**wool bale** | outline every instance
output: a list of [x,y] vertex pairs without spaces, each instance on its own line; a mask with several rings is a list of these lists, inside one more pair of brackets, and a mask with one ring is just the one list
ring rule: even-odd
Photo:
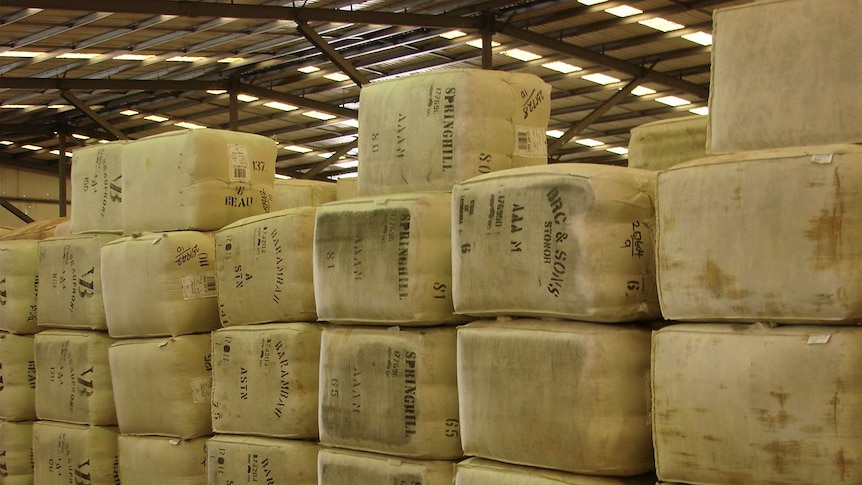
[[0,481],[3,485],[33,483],[33,421],[13,422],[0,420]]
[[73,233],[88,231],[123,231],[122,194],[122,151],[125,141],[114,141],[106,144],[100,143],[79,148],[73,151],[71,177],[71,201],[70,228]]
[[0,420],[11,421],[31,421],[36,419],[35,402],[36,379],[35,348],[34,337],[30,335],[18,335],[0,332],[0,385]]
[[677,164],[705,157],[706,153],[706,137],[708,117],[696,115],[651,122],[632,128],[628,148],[628,167],[656,171],[663,170]]
[[332,448],[322,448],[318,455],[318,469],[319,485],[340,485],[371,484],[438,485],[453,485],[455,462],[438,460],[412,460],[394,456]]
[[282,485],[318,485],[316,466],[319,444],[307,441],[224,435],[218,435],[208,440],[207,483],[213,485],[228,485],[242,483],[270,483]]
[[453,485],[485,485],[489,484],[500,485],[652,485],[656,483],[654,475],[644,475],[636,477],[608,477],[581,475],[532,467],[518,466],[477,458],[472,458],[461,462],[456,465],[456,478]]
[[33,334],[39,331],[37,309],[38,271],[38,241],[33,239],[9,240],[0,241],[0,330],[18,334]]
[[275,211],[303,207],[316,207],[325,203],[336,200],[336,183],[302,179],[275,179],[274,184],[274,204],[271,210]]
[[50,421],[37,421],[33,427],[34,483],[41,485],[66,485],[74,483],[110,484],[119,485],[117,444],[118,434],[116,427],[90,426]]
[[118,439],[119,477],[123,485],[189,485],[206,483],[206,462],[207,456],[206,445],[208,438],[204,437],[187,440],[156,436],[132,436],[120,434]]

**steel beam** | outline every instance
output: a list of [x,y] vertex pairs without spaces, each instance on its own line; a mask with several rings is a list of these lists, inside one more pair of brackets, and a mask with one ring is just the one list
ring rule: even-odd
[[133,90],[156,91],[173,91],[177,90],[194,91],[203,91],[213,89],[229,89],[229,82],[222,80],[205,81],[191,80],[156,80],[116,79],[78,79],[44,78],[0,77],[0,88],[30,90],[28,91],[53,89],[60,90],[109,90],[124,91]]
[[260,98],[265,98],[290,104],[347,118],[358,118],[358,112],[354,110],[331,105],[331,104],[303,97],[281,92],[244,83],[240,83],[238,88],[242,91]]
[[110,123],[103,117],[91,109],[83,102],[67,90],[62,90],[61,93],[63,97],[78,109],[104,129],[120,140],[126,140],[129,138],[125,134]]
[[334,163],[335,163],[350,150],[358,146],[358,139],[344,145],[339,148],[327,159],[313,166],[309,171],[304,174],[302,178],[307,179],[313,178],[319,174],[325,169]]
[[10,202],[5,198],[0,198],[0,206],[5,208],[14,215],[26,223],[31,223],[35,221],[25,213],[19,209]]
[[297,28],[307,40],[319,49],[329,60],[354,81],[359,86],[363,86],[370,82],[367,77],[358,70],[342,55],[335,49],[328,44],[318,33],[304,22],[297,22]]

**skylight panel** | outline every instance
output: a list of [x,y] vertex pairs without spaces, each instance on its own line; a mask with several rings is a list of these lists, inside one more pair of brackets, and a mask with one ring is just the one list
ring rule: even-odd
[[685,27],[684,25],[659,17],[655,17],[650,19],[639,21],[638,23],[651,28],[664,32],[668,32],[681,29]]
[[632,90],[631,94],[638,96],[642,96],[656,93],[656,91],[650,88],[643,86],[637,86]]
[[170,58],[166,59],[167,62],[189,62],[189,63],[202,61],[206,59],[206,57],[194,56],[175,56]]
[[596,73],[582,76],[582,78],[588,81],[603,85],[611,84],[613,83],[620,82],[620,79],[607,75],[600,73]]
[[307,153],[313,151],[311,148],[295,145],[288,145],[283,147],[283,148],[287,150],[292,151],[299,153]]
[[155,122],[161,123],[169,120],[169,118],[167,117],[162,116],[158,115],[149,115],[144,117],[144,119]]
[[[48,153],[58,156],[60,155],[60,153],[59,148],[54,150],[52,150]],[[67,157],[71,157],[74,155],[70,152],[65,152],[65,156]]]
[[75,133],[74,132],[71,136],[77,139],[84,140],[90,139],[90,137],[86,135]]
[[543,67],[566,74],[582,70],[582,68],[565,62],[559,61],[555,61],[542,64]]
[[129,109],[121,111],[120,110],[120,114],[127,116],[133,116],[139,114],[139,112],[135,110]]
[[611,147],[613,148],[608,148],[606,151],[620,155],[627,155],[629,151],[626,147]]
[[604,10],[606,12],[619,17],[627,17],[638,14],[643,13],[643,11],[633,7],[626,5],[620,5],[618,6],[609,8]]
[[542,56],[525,50],[519,49],[511,49],[502,52],[503,54],[516,59],[526,62],[542,58]]
[[343,169],[357,168],[359,163],[358,160],[347,160],[347,161],[335,163],[330,166],[335,167],[337,167]]
[[26,104],[3,104],[5,105],[0,105],[0,108],[9,109],[21,109],[30,108],[34,107],[34,105]]
[[655,101],[664,104],[675,107],[681,106],[692,103],[688,100],[682,98],[674,96],[666,96],[664,97],[656,98]]
[[579,2],[580,3],[589,6],[607,2],[609,0],[578,0]]
[[241,62],[245,60],[245,58],[239,57],[227,57],[218,60],[219,63],[236,63]]
[[334,180],[356,178],[358,177],[358,172],[351,172],[347,173],[339,174],[334,174],[328,177]]
[[298,71],[304,73],[308,74],[319,71],[321,69],[315,66],[305,66],[303,67],[298,68]]
[[336,118],[336,116],[328,113],[324,113],[316,111],[309,111],[302,113],[305,116],[313,118],[324,121],[329,120]]
[[712,44],[712,35],[701,31],[689,34],[685,34],[680,37],[687,40],[704,46],[708,46]]
[[178,126],[183,128],[192,129],[201,129],[206,128],[205,126],[190,122],[188,122],[182,121],[184,122],[179,122],[175,123],[175,126]]
[[0,140],[0,145],[4,145],[7,146],[15,144],[11,141],[6,140],[2,140],[1,142]]
[[688,111],[695,114],[699,115],[704,116],[708,115],[709,111],[708,106],[703,106],[705,107],[701,107],[690,109]]
[[137,61],[142,61],[153,57],[152,55],[130,54],[125,54],[113,57],[114,60]]
[[[477,48],[481,48],[483,47],[482,43],[482,39],[478,39],[466,42],[467,45]],[[491,43],[491,47],[497,47],[501,45],[499,42],[492,41]]]
[[209,94],[214,95],[219,95],[227,93],[227,90],[219,89],[212,89],[205,91]]
[[274,101],[264,103],[264,106],[283,111],[293,111],[299,108],[296,106],[285,103]]
[[594,147],[604,145],[605,143],[598,140],[586,138],[584,139],[575,140],[576,143],[590,147]]
[[465,36],[467,35],[466,33],[459,30],[453,30],[441,34],[438,36],[448,39],[453,39]]
[[291,177],[276,173],[275,176],[276,179],[287,180],[289,180],[293,178]]
[[71,52],[57,56],[58,59],[92,59],[99,56],[101,54],[91,53],[79,53]]
[[21,147],[28,150],[35,151],[41,150],[44,148],[43,147],[35,145],[29,144],[24,144],[26,145],[22,145]]
[[555,138],[560,138],[563,136],[564,132],[560,130],[548,130],[545,135]]
[[248,103],[253,102],[259,100],[259,98],[258,97],[246,94],[238,94],[237,97],[238,100],[241,101]]
[[20,51],[9,50],[0,52],[0,57],[5,57],[28,58],[33,58],[45,54],[45,52],[31,51]]
[[344,74],[339,72],[340,73],[333,73],[324,75],[323,77],[329,79],[333,81],[339,82],[346,81],[350,80],[350,77]]

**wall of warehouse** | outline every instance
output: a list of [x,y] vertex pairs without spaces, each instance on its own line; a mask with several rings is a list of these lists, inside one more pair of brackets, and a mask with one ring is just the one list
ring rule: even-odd
[[[59,194],[59,185],[57,176],[14,168],[0,167],[0,197],[10,199],[11,203],[36,221],[59,217],[59,208],[57,203],[47,203],[46,200],[58,200]],[[26,224],[5,208],[0,208],[0,226],[15,228]],[[68,201],[71,197],[71,186],[70,179],[66,180],[66,195]],[[19,199],[32,199],[40,202],[19,200]],[[72,207],[67,204],[67,215]]]

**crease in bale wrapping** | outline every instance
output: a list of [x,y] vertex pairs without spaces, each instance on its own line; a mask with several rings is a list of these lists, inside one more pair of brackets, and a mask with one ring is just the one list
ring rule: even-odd
[[655,474],[648,474],[635,477],[607,477],[575,474],[540,468],[513,465],[479,458],[471,458],[460,462],[456,466],[456,478],[453,485],[483,485],[491,483],[498,485],[656,485]]
[[336,183],[312,180],[298,179],[275,179],[274,184],[274,204],[271,211],[277,211],[302,207],[316,207],[325,203],[336,200],[337,196],[337,190]]

